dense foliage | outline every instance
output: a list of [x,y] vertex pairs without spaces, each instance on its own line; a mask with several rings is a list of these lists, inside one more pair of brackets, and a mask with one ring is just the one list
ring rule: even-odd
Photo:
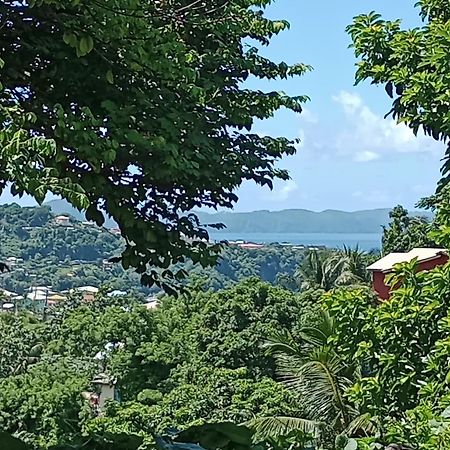
[[[25,208],[14,204],[0,206],[0,232],[2,236],[0,243],[0,261],[13,257],[24,261],[13,261],[10,271],[1,275],[2,288],[21,294],[33,285],[50,286],[58,292],[81,286],[107,286],[111,289],[148,293],[149,289],[142,286],[137,275],[123,270],[119,265],[107,262],[110,258],[120,253],[124,242],[117,236],[92,224],[71,220],[68,226],[59,226],[47,207]],[[204,269],[198,264],[187,263],[182,267],[189,272],[191,278],[199,278],[205,288],[216,290],[228,286],[233,282],[254,276],[274,284],[278,283],[295,288],[294,273],[304,257],[305,252],[291,247],[270,246],[260,249],[248,250],[230,246],[223,250],[217,266]]]
[[435,225],[426,218],[418,216],[419,217],[410,216],[407,210],[401,206],[396,206],[389,214],[391,221],[387,227],[383,227],[382,247],[382,251],[384,255],[394,252],[407,252],[415,248],[425,247],[432,248],[438,246],[429,234],[435,229]]
[[[376,441],[396,440],[420,449],[446,449],[450,447],[449,430],[448,366],[449,264],[431,271],[418,273],[413,263],[397,269],[396,276],[391,280],[392,286],[397,286],[388,302],[376,307],[369,305],[364,295],[357,292],[341,292],[330,297],[330,305],[340,325],[336,340],[342,351],[353,361],[357,361],[365,370],[361,378],[348,392],[349,398],[370,413],[378,426],[378,435],[360,443],[361,448],[374,448]],[[352,37],[356,54],[360,59],[358,64],[357,81],[369,79],[372,83],[385,85],[386,91],[393,100],[391,113],[395,119],[406,124],[416,133],[422,130],[435,139],[448,143],[450,131],[448,109],[449,95],[448,63],[450,52],[449,28],[450,22],[448,2],[444,0],[420,0],[417,4],[424,26],[403,30],[400,21],[385,21],[376,12],[357,17],[348,29]],[[432,232],[428,237],[444,248],[450,248],[449,231],[450,217],[448,181],[450,167],[447,149],[437,194],[422,201],[419,205],[433,208],[436,213]],[[398,210],[390,230],[385,233],[385,243],[393,248],[409,246],[407,234],[422,242],[430,225],[405,223],[404,211]]]
[[[328,303],[335,318],[338,329],[335,337],[340,353],[346,355],[349,362],[359,364],[363,369],[362,376],[348,391],[348,398],[371,416],[377,427],[380,440],[388,441],[394,438],[399,442],[412,444],[414,448],[426,449],[447,447],[433,447],[446,433],[446,426],[437,427],[434,432],[431,419],[445,421],[448,402],[448,342],[449,288],[450,264],[437,268],[430,272],[417,273],[414,262],[398,269],[393,283],[401,282],[401,287],[393,291],[391,299],[381,305],[373,304],[368,296],[361,291],[338,291],[329,296]],[[426,427],[431,427],[426,433]]]
[[250,277],[256,277],[274,284],[278,284],[296,290],[298,286],[295,275],[297,269],[304,259],[308,251],[286,246],[270,245],[260,249],[241,249],[235,246],[230,246],[224,249],[216,266],[212,268],[203,268],[198,266],[191,268],[188,264],[186,267],[190,275],[190,279],[197,278],[206,287],[212,288],[215,290],[231,285],[235,282]]
[[[150,440],[154,431],[162,432],[169,427],[183,428],[209,422],[233,421],[240,424],[256,417],[285,414],[294,409],[293,394],[275,381],[275,365],[273,357],[266,354],[262,346],[266,336],[282,328],[295,332],[318,307],[317,296],[313,293],[296,294],[253,279],[216,293],[207,293],[193,289],[188,297],[166,298],[157,310],[149,310],[131,298],[99,298],[93,303],[84,303],[74,299],[54,308],[44,320],[25,315],[0,315],[3,339],[1,349],[2,370],[0,381],[0,427],[8,432],[20,434],[27,442],[44,448],[73,440],[84,431],[99,434],[123,432],[139,434]],[[105,371],[116,379],[122,402],[110,404],[103,417],[97,419],[80,393],[92,388],[91,380],[98,371]]]
[[[9,434],[20,436],[30,449],[149,450],[203,449],[210,450],[379,450],[447,450],[450,446],[450,263],[419,273],[415,261],[397,266],[390,277],[391,299],[381,304],[369,287],[366,267],[375,257],[353,249],[298,254],[280,247],[248,252],[233,248],[227,249],[217,269],[198,273],[198,267],[177,265],[174,271],[187,268],[194,275],[182,296],[164,298],[157,309],[146,309],[136,297],[98,297],[91,303],[72,297],[39,317],[32,313],[0,314],[0,429],[0,445],[21,450],[27,448]],[[5,64],[0,73],[5,86],[1,104],[0,167],[5,181],[14,181],[14,189],[40,197],[49,189],[88,209],[88,217],[102,221],[98,207],[105,207],[118,222],[126,238],[122,262],[144,273],[150,261],[165,268],[189,255],[195,262],[209,255],[206,245],[185,242],[180,233],[194,238],[205,235],[194,218],[180,219],[180,213],[203,204],[229,206],[236,200],[231,192],[246,177],[263,184],[286,173],[274,170],[273,161],[292,150],[292,142],[232,132],[252,125],[253,117],[265,118],[283,105],[299,111],[298,99],[241,90],[237,84],[251,74],[267,79],[305,71],[304,66],[275,65],[242,47],[242,38],[251,37],[264,43],[287,24],[267,21],[256,9],[270,1],[226,1],[211,10],[209,3],[117,1],[105,9],[105,2],[39,0],[29,3],[3,2],[0,11],[11,39],[0,41]],[[448,96],[449,12],[444,0],[423,0],[418,2],[425,26],[402,32],[399,22],[385,22],[376,14],[358,17],[349,29],[360,61],[357,78],[385,84],[388,94],[395,97],[392,114],[418,132],[420,127],[437,139],[448,139]],[[52,219],[47,208],[21,210],[4,208],[0,226],[7,238],[0,245],[3,257],[15,252],[26,261],[87,257],[93,260],[120,249],[121,242],[96,228],[88,228],[86,241],[79,224],[67,229],[47,228]],[[450,249],[450,198],[445,176],[438,193],[421,203],[436,210],[433,223],[409,217],[406,209],[395,207],[383,238],[384,252],[409,250],[412,246],[437,245]],[[94,391],[93,376],[105,372],[120,390],[120,400],[109,401],[99,415],[86,401],[86,391]],[[272,284],[253,278],[234,284],[239,277],[254,275],[267,278]],[[136,256],[139,243],[153,251]],[[228,286],[215,292],[206,288]],[[161,50],[172,58],[159,58]]]
[[310,68],[302,64],[275,63],[261,56],[255,44],[267,45],[272,37],[288,27],[286,21],[273,21],[264,17],[263,10],[270,0],[242,0],[193,2],[189,0],[163,1],[124,0],[106,1],[73,0],[69,1],[37,0],[26,2],[7,0],[0,4],[0,17],[3,25],[0,43],[0,124],[0,156],[1,188],[11,181],[15,193],[29,193],[42,202],[47,191],[59,194],[73,205],[86,211],[88,218],[102,225],[105,211],[117,222],[125,239],[126,248],[120,257],[124,268],[135,267],[145,283],[151,285],[158,279],[171,280],[171,271],[160,273],[148,268],[159,267],[167,270],[169,265],[189,258],[196,262],[211,263],[216,247],[210,248],[201,241],[207,234],[194,215],[184,215],[197,207],[231,207],[237,199],[234,191],[245,179],[270,187],[274,178],[287,179],[287,173],[274,165],[279,158],[295,151],[294,141],[251,133],[254,120],[271,117],[282,106],[299,113],[306,96],[291,97],[281,93],[244,89],[241,83],[251,76],[269,80],[300,75]]
[[345,247],[341,250],[333,250],[329,249],[321,251],[308,251],[305,258],[299,266],[297,271],[295,277],[299,285],[302,289],[320,289],[327,291],[340,286],[345,286],[359,284],[364,284],[369,281],[370,275],[366,269],[378,256],[377,252],[365,253],[357,248],[353,249]]

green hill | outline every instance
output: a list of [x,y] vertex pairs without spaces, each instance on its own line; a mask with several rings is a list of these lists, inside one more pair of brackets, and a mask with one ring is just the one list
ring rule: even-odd
[[[124,271],[119,264],[110,264],[107,259],[120,253],[122,246],[121,238],[105,229],[79,220],[83,216],[73,214],[68,223],[59,224],[55,213],[51,211],[50,206],[34,207],[21,207],[15,204],[0,206],[0,261],[5,261],[10,267],[11,271],[0,275],[0,287],[19,294],[24,294],[32,285],[51,286],[56,292],[82,286],[100,286],[107,285],[113,289],[127,291],[137,291],[147,294],[152,291],[141,286],[139,276],[131,271]],[[282,248],[269,246],[261,249],[249,250],[231,247],[225,250],[216,267],[204,268],[187,263],[186,268],[192,279],[200,277],[207,288],[219,289],[243,278],[256,276],[274,284],[280,277],[291,277],[304,257],[304,251],[293,248]],[[71,214],[69,208],[58,208],[57,213]],[[68,206],[60,203],[55,204],[61,206]]]
[[107,263],[109,258],[119,254],[123,245],[120,237],[94,225],[71,219],[68,224],[60,225],[49,207],[24,207],[14,204],[0,206],[0,260],[7,262],[11,271],[0,275],[1,288],[21,294],[34,285],[51,286],[56,292],[82,286],[90,285],[99,287],[106,284],[112,288],[129,291],[133,290],[148,293],[148,289],[142,287],[138,275],[132,272],[125,272],[120,265]]
[[[238,233],[379,233],[382,226],[389,222],[390,208],[378,209],[349,212],[337,210],[327,210],[318,212],[302,209],[293,209],[278,211],[269,211],[263,210],[259,211],[239,213],[230,211],[216,213],[196,212],[203,224],[222,223],[227,227],[223,232]],[[72,207],[66,202],[62,200],[53,200],[46,204],[55,214],[68,214],[80,221],[85,220],[84,214]],[[112,228],[116,226],[115,222],[110,218],[106,218],[105,227]],[[430,212],[416,211],[412,215],[420,215],[431,217]]]

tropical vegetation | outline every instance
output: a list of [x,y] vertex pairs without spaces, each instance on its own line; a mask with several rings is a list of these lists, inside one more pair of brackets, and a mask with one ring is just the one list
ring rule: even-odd
[[[398,205],[390,212],[389,216],[391,220],[387,226],[383,227],[382,246],[382,253],[386,255],[393,252],[407,252],[415,248],[425,247],[432,248],[439,247],[431,235],[436,226],[437,221],[429,221],[426,217],[416,216],[411,216],[404,207]],[[423,199],[423,206],[427,207],[430,201]]]
[[106,213],[117,223],[125,240],[125,248],[118,257],[124,268],[135,268],[144,284],[165,286],[174,279],[168,265],[190,259],[207,265],[214,262],[219,247],[205,245],[206,229],[191,212],[196,207],[232,207],[237,198],[233,191],[245,180],[271,186],[274,179],[288,179],[287,172],[274,166],[281,156],[295,153],[295,142],[282,137],[260,136],[252,130],[255,119],[269,118],[282,107],[299,113],[307,97],[243,88],[242,83],[251,76],[269,80],[299,76],[310,70],[307,65],[276,63],[260,55],[258,46],[268,44],[272,37],[289,27],[287,22],[268,20],[263,11],[271,0],[193,1],[177,0],[149,2],[142,0],[73,0],[69,1],[37,0],[26,2],[9,0],[1,2],[2,34],[0,41],[0,121],[3,125],[0,136],[0,155],[1,191],[10,183],[14,194],[29,194],[42,203],[47,193],[57,194],[77,208],[85,211],[88,219],[102,225]]
[[[48,207],[23,207],[14,204],[0,206],[0,230],[2,237],[0,244],[0,261],[4,261],[7,269],[9,260],[11,267],[0,276],[0,288],[22,295],[34,286],[48,286],[58,292],[82,286],[104,287],[110,289],[146,295],[159,291],[141,285],[138,275],[124,270],[119,264],[110,262],[111,258],[120,254],[124,244],[120,237],[91,223],[77,221],[71,218],[68,225],[59,225]],[[260,249],[242,249],[236,246],[230,246],[223,249],[220,254],[220,259],[215,267],[204,268],[199,264],[187,263],[182,266],[190,275],[189,281],[200,283],[206,289],[218,290],[245,278],[256,277],[271,283],[298,288],[294,275],[305,254],[306,250],[281,245],[268,245]]]
[[[419,271],[416,260],[396,266],[387,280],[392,288],[390,299],[381,303],[370,289],[366,266],[377,256],[346,248],[339,250],[311,251],[295,260],[281,255],[247,253],[266,262],[256,267],[247,259],[241,274],[225,258],[217,270],[230,271],[232,283],[215,291],[189,265],[193,276],[176,295],[165,295],[156,309],[143,305],[139,295],[107,297],[101,291],[94,302],[72,296],[40,315],[27,311],[0,314],[0,448],[19,450],[202,450],[448,450],[450,444],[450,262],[428,271]],[[36,0],[28,2],[7,1],[0,4],[3,34],[1,41],[0,157],[1,189],[9,182],[16,193],[29,193],[42,201],[47,191],[57,192],[101,225],[105,211],[119,223],[125,242],[89,227],[86,243],[76,223],[77,238],[71,242],[68,229],[42,233],[49,219],[47,208],[32,210],[4,209],[4,217],[14,212],[29,224],[15,228],[2,217],[3,249],[21,253],[23,259],[110,256],[118,250],[123,267],[135,267],[146,284],[158,283],[170,291],[167,281],[186,272],[186,258],[207,265],[220,248],[206,245],[204,227],[188,212],[199,206],[230,206],[237,200],[233,191],[246,178],[265,185],[288,174],[275,168],[277,158],[294,151],[293,141],[251,134],[254,118],[266,118],[283,106],[299,112],[302,98],[242,89],[241,82],[252,74],[267,79],[302,74],[308,67],[273,63],[242,44],[250,38],[264,45],[288,24],[266,19],[261,10],[270,0],[204,2],[117,0],[109,2]],[[356,17],[348,29],[358,58],[357,79],[384,85],[393,102],[391,115],[417,133],[421,131],[449,143],[449,105],[450,15],[447,0],[419,0],[417,5],[425,25],[404,31],[399,21],[385,21],[376,13]],[[437,193],[419,204],[435,210],[433,222],[409,218],[405,209],[396,207],[384,232],[383,252],[405,251],[416,245],[437,245],[450,250],[449,161],[446,157]],[[89,403],[98,390],[99,374],[120,392],[101,406]],[[270,283],[255,277],[236,282],[240,275],[264,275]],[[50,240],[41,253],[36,242]]]

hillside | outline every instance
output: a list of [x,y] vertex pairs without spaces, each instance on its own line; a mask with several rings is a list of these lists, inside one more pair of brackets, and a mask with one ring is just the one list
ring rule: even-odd
[[98,287],[107,284],[114,289],[133,290],[145,293],[149,290],[141,287],[138,276],[132,272],[125,272],[118,264],[113,265],[108,262],[109,258],[120,253],[122,245],[121,238],[93,225],[72,220],[64,225],[58,224],[49,207],[23,207],[14,204],[0,206],[0,260],[6,262],[10,267],[10,271],[1,275],[1,287],[10,291],[21,294],[34,285],[49,286],[58,291],[89,285]]
[[41,258],[53,258],[59,261],[74,260],[83,260],[87,262],[92,262],[112,256],[120,251],[121,243],[119,237],[107,231],[90,224],[84,223],[74,220],[69,222],[66,226],[58,225],[54,215],[48,207],[23,207],[13,204],[0,206],[0,230],[2,237],[0,244],[0,257],[7,257],[12,256],[26,260]]
[[[75,219],[82,222],[86,220],[84,213],[80,212],[76,208],[72,207],[69,203],[63,200],[52,200],[45,203],[45,206],[49,207],[54,214],[62,214],[69,215]],[[104,228],[112,228],[116,227],[116,223],[112,219],[105,215],[105,219]]]
[[[201,212],[197,212],[202,223],[223,223],[227,227],[223,232],[238,233],[379,233],[382,226],[388,224],[390,209],[379,209],[350,212],[335,210],[328,210],[319,212],[297,209],[278,211],[258,211],[245,213],[223,212],[212,214]],[[417,211],[412,214],[431,217],[431,213]]]
[[[0,206],[0,260],[9,264],[11,271],[0,275],[1,287],[15,293],[22,294],[35,284],[42,286],[51,286],[56,292],[82,286],[98,286],[107,285],[114,289],[125,291],[137,291],[147,294],[151,291],[141,286],[139,276],[132,271],[124,271],[119,264],[108,263],[109,258],[120,253],[123,242],[120,237],[103,228],[71,218],[68,223],[60,224],[55,215],[48,206],[36,207],[23,207],[14,204]],[[293,248],[281,248],[273,246],[268,246],[260,249],[248,250],[232,247],[225,250],[217,267],[205,268],[187,263],[186,268],[192,279],[202,279],[205,287],[219,289],[234,281],[249,277],[256,276],[273,283],[282,276],[292,276],[305,255],[303,251]]]
[[[350,212],[335,210],[329,210],[318,212],[302,209],[293,209],[278,211],[259,211],[239,213],[230,211],[216,213],[196,212],[203,224],[222,223],[227,227],[223,232],[238,233],[379,233],[382,226],[389,222],[389,208],[365,210]],[[84,215],[64,201],[60,200],[53,200],[46,204],[56,214],[68,214],[80,221],[85,220]],[[106,217],[105,228],[111,228],[116,226],[115,221]],[[414,211],[412,215],[433,216],[427,211]]]

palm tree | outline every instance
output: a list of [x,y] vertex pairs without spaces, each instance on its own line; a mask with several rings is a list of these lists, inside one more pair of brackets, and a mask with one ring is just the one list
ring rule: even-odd
[[316,287],[328,291],[338,286],[343,286],[355,284],[360,284],[369,281],[369,275],[366,269],[367,265],[367,257],[366,253],[360,250],[358,246],[354,249],[344,246],[342,250],[338,250],[333,252],[327,251],[310,251],[300,266],[295,275],[300,281],[302,289],[308,289]]
[[331,259],[335,259],[339,269],[340,274],[336,277],[335,284],[338,286],[364,283],[369,281],[369,273],[366,268],[368,264],[368,255],[364,252],[360,250],[358,246],[353,249],[344,245],[342,250],[336,253]]
[[296,279],[297,278],[302,289],[320,288],[326,291],[331,290],[334,286],[334,282],[337,275],[335,271],[336,268],[331,266],[328,262],[332,254],[330,251],[321,251],[313,250],[308,252],[305,258],[295,274]]
[[291,334],[285,331],[273,336],[265,345],[267,351],[275,356],[281,382],[294,392],[297,396],[303,412],[303,417],[269,417],[254,419],[249,425],[253,427],[259,436],[264,437],[283,436],[295,430],[313,434],[318,443],[331,436],[350,435],[362,429],[370,430],[370,417],[366,415],[360,415],[356,408],[347,401],[344,394],[347,388],[351,386],[358,375],[358,370],[351,366],[339,356],[328,340],[334,333],[335,326],[334,321],[327,312],[322,312],[313,326],[305,327],[300,330],[299,339],[295,339]]

